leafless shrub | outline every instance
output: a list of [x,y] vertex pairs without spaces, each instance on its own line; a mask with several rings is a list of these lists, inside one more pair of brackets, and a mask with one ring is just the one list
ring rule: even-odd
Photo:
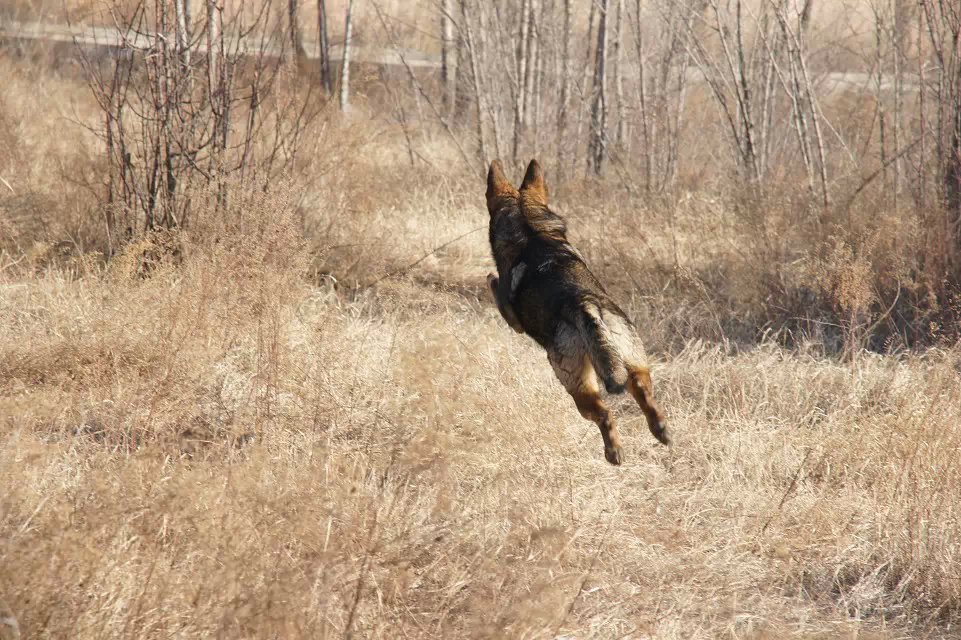
[[122,33],[120,45],[106,64],[85,55],[83,60],[91,88],[104,116],[104,127],[97,132],[103,137],[109,169],[103,206],[110,254],[125,237],[159,227],[170,228],[187,226],[200,198],[213,198],[218,208],[229,202],[229,184],[255,185],[265,190],[295,162],[304,131],[316,112],[309,94],[296,90],[281,61],[289,39],[270,19],[270,1],[250,10],[243,4],[230,14],[221,5],[209,0],[204,23],[193,25],[185,20],[183,4],[174,4],[174,14],[167,3],[139,4],[129,16],[113,5],[109,14]]

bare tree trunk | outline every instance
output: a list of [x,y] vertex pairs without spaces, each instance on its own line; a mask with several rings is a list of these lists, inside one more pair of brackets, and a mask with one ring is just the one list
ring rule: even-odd
[[456,57],[455,68],[456,73],[451,91],[450,108],[449,118],[452,122],[468,116],[471,108],[471,103],[469,99],[471,91],[470,85],[471,81],[470,67],[466,43],[466,25],[467,19],[458,2],[456,6],[461,27],[457,30],[457,45],[454,52]]
[[770,44],[768,58],[763,67],[761,109],[757,139],[758,151],[758,161],[762,175],[766,173],[768,167],[772,141],[772,135],[773,117],[776,105],[775,82],[775,68],[777,63],[779,48],[776,31],[772,33],[770,16],[766,7],[762,13],[757,29],[763,34],[767,34],[767,40]]
[[208,89],[212,97],[215,93],[215,89],[219,84],[218,79],[220,52],[218,48],[220,37],[221,12],[218,7],[217,0],[207,0],[206,4],[207,12],[207,29],[206,34],[207,42],[208,68]]
[[563,42],[561,54],[560,75],[561,86],[557,117],[556,146],[556,165],[560,172],[565,146],[564,142],[566,133],[568,114],[568,104],[570,100],[571,60],[572,0],[563,0],[564,5],[563,34]]
[[[939,111],[945,114],[938,118],[946,121],[948,132],[940,133],[938,137],[945,140],[944,147],[940,153],[944,169],[942,175],[946,211],[945,230],[946,239],[953,244],[948,249],[950,264],[950,253],[956,257],[961,251],[961,238],[958,233],[958,225],[961,220],[961,29],[956,12],[950,3],[939,3],[939,12],[928,9],[930,16],[939,16],[940,47],[935,47],[939,62]],[[953,277],[961,277],[957,272]]]
[[884,53],[883,49],[885,30],[884,19],[878,7],[872,7],[874,11],[875,43],[875,62],[876,70],[875,79],[876,89],[875,102],[879,128],[879,147],[882,189],[887,191],[888,185],[887,175],[886,140],[886,116],[883,95],[884,67]]
[[325,0],[317,0],[318,14],[319,64],[320,62],[320,80],[326,96],[330,97],[332,93],[332,82],[330,64],[330,55],[327,24],[326,4]]
[[899,202],[902,168],[902,162],[900,155],[903,121],[903,66],[906,29],[904,23],[906,14],[903,0],[897,0],[896,5],[893,28],[894,32],[893,43],[894,103],[894,121],[893,142],[895,151],[898,155],[893,164],[894,176],[893,207],[897,211]]
[[451,0],[443,0],[440,13],[441,31],[441,77],[445,87],[450,79],[449,67],[450,65],[450,44],[453,38],[453,25],[450,17],[451,5]]
[[539,7],[539,0],[529,0],[529,20],[527,36],[528,42],[526,54],[528,59],[525,68],[524,83],[525,87],[524,94],[525,102],[523,111],[524,115],[523,124],[525,128],[533,121],[533,103],[535,96],[535,90],[534,86],[536,77],[539,48],[539,29],[538,25]]
[[518,159],[520,140],[526,123],[525,108],[527,103],[526,92],[528,87],[527,83],[530,41],[529,37],[531,5],[532,0],[522,0],[521,9],[519,44],[519,51],[516,70],[513,138],[512,151],[512,159],[516,163]]
[[526,104],[526,97],[525,95],[528,58],[529,36],[531,5],[532,0],[522,0],[521,5],[521,10],[519,44],[519,49],[517,73],[517,79],[518,91],[516,97],[516,106],[515,110],[519,123],[523,125],[525,121],[525,117],[524,108]]
[[[116,207],[115,203],[117,194],[119,190],[115,158],[119,155],[122,159],[123,149],[118,155],[115,151],[114,136],[114,116],[116,85],[114,81],[111,85],[111,90],[109,94],[109,108],[104,110],[106,124],[105,129],[106,156],[108,160],[108,175],[105,217],[107,236],[107,250],[106,254],[108,258],[114,256],[114,246],[116,230],[115,213]],[[123,160],[118,163],[122,165]]]
[[921,214],[922,219],[921,228],[924,229],[928,228],[926,210],[927,166],[925,161],[926,155],[925,139],[927,134],[927,121],[925,111],[926,105],[924,97],[926,92],[925,76],[924,71],[925,63],[923,31],[924,11],[919,11],[917,15],[918,33],[918,44],[917,69],[919,88],[918,94],[919,140],[919,157],[917,173],[917,195],[918,210]]
[[760,177],[760,169],[758,165],[755,145],[754,118],[751,109],[752,102],[748,72],[745,56],[745,49],[743,33],[742,6],[741,0],[736,1],[736,28],[737,66],[741,92],[740,107],[740,113],[743,120],[745,163],[749,170],[752,182],[757,181]]
[[[956,224],[956,220],[961,216],[961,95],[954,95],[951,107],[951,139],[950,148],[947,153],[945,175],[945,186],[946,202],[949,218],[949,224]],[[961,64],[958,63],[956,71],[957,77],[955,81],[957,87],[961,87]],[[956,87],[953,91],[957,94],[961,93]]]
[[[675,9],[669,16],[669,39],[661,54],[660,65],[650,84],[653,88],[650,128],[651,147],[656,152],[662,148],[666,158],[651,165],[663,164],[665,168],[660,178],[655,173],[654,188],[673,188],[677,177],[684,119],[688,89],[688,70],[692,61],[698,62],[691,47],[682,45],[683,34],[691,34],[693,25],[701,21],[709,0],[695,0],[691,10]],[[676,87],[673,99],[670,94],[672,69],[676,77]],[[662,118],[666,125],[659,129],[659,122]]]
[[441,57],[441,72],[443,84],[445,88],[445,97],[448,113],[452,115],[455,109],[457,80],[457,56],[455,50],[454,26],[453,17],[453,0],[443,0],[441,11],[442,46]]
[[541,31],[544,27],[539,23],[539,19],[535,15],[534,24],[535,37],[534,42],[534,69],[532,73],[532,82],[530,91],[531,103],[529,109],[532,128],[533,152],[534,157],[538,157],[541,151],[540,144],[540,129],[542,109],[543,81],[547,59],[547,48],[543,47],[540,39]]
[[[580,107],[577,111],[577,124],[576,133],[573,137],[573,149],[571,155],[571,176],[575,175],[578,161],[577,152],[579,142],[582,138],[582,132],[584,124],[584,112],[585,94],[589,94],[586,88],[592,77],[591,66],[592,52],[595,48],[592,42],[596,10],[598,6],[598,2],[591,1],[590,6],[589,17],[583,68],[582,84],[578,85],[580,101]],[[590,165],[590,154],[588,150],[586,165]]]
[[623,90],[623,61],[621,41],[622,37],[623,0],[615,0],[616,4],[615,21],[613,37],[614,63],[615,87],[615,100],[618,120],[615,135],[615,143],[619,150],[623,148],[627,139],[625,110]]
[[[936,0],[924,0],[918,4],[923,14],[931,52],[924,58],[919,57],[919,68],[923,74],[922,58],[937,71],[933,105],[937,130],[934,136],[935,148],[927,153],[934,156],[941,208],[934,213],[942,218],[936,223],[929,222],[926,226],[932,230],[929,235],[929,250],[925,253],[930,263],[928,270],[936,281],[939,295],[943,298],[947,291],[946,286],[957,286],[961,281],[961,24],[955,4]],[[923,182],[924,154],[919,160],[919,170]],[[923,87],[919,97],[924,100]]]
[[190,68],[190,51],[189,44],[190,40],[189,27],[189,19],[188,15],[189,7],[186,0],[174,0],[175,20],[175,35],[177,54],[183,70],[186,71]]
[[804,107],[804,102],[801,88],[800,73],[797,63],[797,56],[792,46],[788,48],[789,64],[791,83],[789,91],[794,104],[795,124],[800,150],[805,166],[809,183],[809,189],[813,197],[815,191],[811,152],[808,137],[808,127]]
[[[828,186],[826,158],[823,135],[820,122],[819,108],[812,89],[813,84],[808,69],[804,44],[805,30],[809,20],[805,19],[801,21],[801,27],[795,37],[795,41],[798,57],[798,64],[802,73],[804,94],[810,110],[813,126],[815,146],[818,154],[818,164],[822,195],[822,205],[826,210],[830,204],[830,194]],[[808,17],[810,8],[813,0],[808,0],[805,10]]]
[[227,88],[226,50],[223,29],[223,9],[222,0],[207,0],[207,27],[208,83],[213,133],[211,140],[210,166],[207,173],[216,184],[218,206],[224,206],[226,199],[226,186],[225,182],[226,166],[225,154],[228,146],[229,122]]
[[606,69],[608,40],[607,35],[607,21],[609,6],[609,0],[600,0],[600,11],[594,74],[591,117],[591,129],[589,133],[589,159],[593,172],[599,176],[603,171],[607,144],[606,135],[608,106],[606,93],[607,73]]
[[306,59],[306,53],[303,46],[302,37],[299,20],[299,0],[288,0],[287,11],[288,9],[288,25],[292,59],[299,69]]
[[467,51],[470,61],[474,95],[477,114],[477,136],[482,163],[487,164],[491,159],[489,152],[485,133],[484,120],[486,111],[485,96],[480,75],[479,53],[474,37],[467,5],[467,0],[461,0],[462,11],[464,18],[464,29],[466,37]]
[[[487,114],[489,115],[494,147],[494,158],[504,158],[504,142],[501,129],[501,112],[504,106],[503,102],[496,99],[496,92],[501,89],[496,84],[498,77],[488,75],[481,80],[481,85],[487,93],[484,101]],[[484,28],[483,17],[483,7],[488,5],[481,3],[480,28],[476,36],[476,48],[481,62],[479,68],[483,71],[487,69],[488,64],[486,64],[488,52],[496,49],[496,43],[489,45],[487,37],[497,35],[490,29],[491,21],[488,16],[488,28]],[[497,11],[495,6],[493,15],[497,16]]]
[[[678,65],[677,96],[675,103],[675,109],[673,121],[673,129],[670,121],[667,127],[669,140],[666,167],[663,180],[665,186],[673,187],[678,172],[679,156],[683,118],[685,112],[687,92],[687,71],[690,59],[690,53],[683,53],[682,62]],[[665,114],[670,113],[665,105]]]
[[[156,123],[157,127],[156,136],[164,151],[159,161],[163,163],[163,179],[158,180],[156,195],[160,210],[159,225],[169,228],[175,225],[173,208],[177,192],[177,182],[173,160],[174,150],[173,111],[180,106],[173,103],[177,99],[174,88],[176,75],[169,62],[170,56],[168,45],[164,42],[156,75],[158,88],[156,96],[160,118]],[[161,34],[169,33],[169,16],[166,4],[159,10],[161,18],[158,22]],[[160,182],[166,192],[163,196],[159,192]]]
[[348,0],[346,9],[342,67],[341,72],[340,99],[340,108],[343,113],[349,110],[349,83],[350,61],[351,36],[352,32],[352,10],[354,0]]
[[652,134],[652,117],[648,105],[648,91],[646,75],[646,63],[644,49],[643,29],[641,19],[641,0],[636,0],[635,10],[636,14],[635,31],[635,41],[638,69],[638,87],[640,114],[641,140],[644,156],[645,187],[649,192],[653,187],[653,176],[654,152]]

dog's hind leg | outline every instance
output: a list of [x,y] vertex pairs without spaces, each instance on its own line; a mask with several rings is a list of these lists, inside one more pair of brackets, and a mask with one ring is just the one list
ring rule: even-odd
[[621,465],[625,459],[621,444],[619,432],[615,424],[613,415],[600,398],[599,391],[578,390],[570,392],[581,415],[585,418],[595,422],[600,430],[604,445],[605,459],[613,465]]
[[628,389],[645,415],[650,431],[658,441],[665,445],[671,446],[672,441],[671,435],[663,415],[653,398],[651,377],[649,371],[646,367],[629,365]]
[[573,399],[580,414],[597,425],[602,436],[606,461],[614,465],[621,465],[625,458],[621,444],[620,436],[613,415],[600,397],[599,383],[587,353],[579,352],[569,355],[551,354],[550,360],[557,376]]

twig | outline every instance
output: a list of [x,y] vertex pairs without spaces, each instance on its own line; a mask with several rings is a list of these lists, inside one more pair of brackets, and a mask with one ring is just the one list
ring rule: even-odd
[[898,160],[910,151],[923,140],[923,134],[905,147],[895,155],[890,158],[875,171],[863,179],[859,187],[854,191],[845,204],[844,210],[849,209],[858,195],[878,177],[890,165]]
[[763,534],[769,526],[773,520],[780,512],[782,508],[789,496],[793,491],[796,485],[800,475],[810,455],[811,451],[809,448],[797,469],[788,487],[784,493],[774,513],[770,516],[761,529],[760,534]]
[[[374,511],[372,524],[368,531],[368,535],[365,547],[365,554],[345,628],[344,635],[345,640],[349,640],[354,637],[353,627],[357,612],[362,598],[363,588],[370,571],[371,558],[376,550],[375,536],[379,533],[378,527],[381,521],[381,511],[382,503],[379,503]],[[384,471],[382,482],[386,482],[388,475],[397,459],[397,448],[394,447],[387,465]],[[385,518],[390,518],[397,503],[397,491],[391,497],[386,513]],[[375,408],[375,413],[379,413]]]
[[413,262],[399,270],[389,272],[362,288],[367,288],[372,287],[384,280],[407,272],[421,262],[439,251],[469,235],[487,228],[487,224],[466,232],[434,248]]
[[901,290],[901,283],[899,278],[895,297],[891,304],[884,313],[880,315],[876,321],[869,327],[865,333],[865,336],[870,336],[874,331],[883,321],[889,317],[899,299]]
[[585,586],[593,571],[600,553],[605,549],[614,517],[612,514],[602,539],[602,544],[598,546],[594,553],[587,571],[581,581],[578,589],[571,601],[564,615],[558,622],[552,632],[548,637],[554,637],[558,636],[559,631],[573,611],[575,605],[580,596],[584,591]]
[[397,44],[393,33],[388,26],[383,13],[378,3],[372,2],[383,29],[396,53],[400,59],[412,83],[427,103],[434,115],[444,128],[455,145],[465,163],[472,171],[475,167],[459,140],[452,129],[450,123],[445,119],[424,89],[423,85],[418,80],[401,49]]
[[350,608],[344,634],[345,639],[348,640],[353,637],[353,624],[360,602],[364,585],[369,569],[372,542],[377,529],[378,521],[379,509],[374,512],[374,520],[368,532],[368,539],[360,574],[357,583],[351,608]]

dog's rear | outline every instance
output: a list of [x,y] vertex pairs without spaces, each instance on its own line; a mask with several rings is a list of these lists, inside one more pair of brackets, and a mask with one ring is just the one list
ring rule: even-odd
[[[492,236],[492,249],[502,278],[504,265],[524,263],[525,272],[512,296],[512,312],[525,332],[543,346],[558,378],[569,392],[582,415],[598,424],[604,440],[606,459],[613,464],[620,464],[624,457],[613,417],[601,398],[600,383],[610,393],[630,392],[646,416],[651,433],[664,445],[671,442],[663,417],[653,400],[650,375],[646,366],[643,348],[631,323],[590,270],[579,253],[568,241],[563,220],[549,209],[543,175],[536,161],[532,161],[519,191],[508,194],[515,199],[526,225],[524,241],[510,245],[516,249],[510,257],[500,254]],[[492,230],[495,214],[492,209]]]

